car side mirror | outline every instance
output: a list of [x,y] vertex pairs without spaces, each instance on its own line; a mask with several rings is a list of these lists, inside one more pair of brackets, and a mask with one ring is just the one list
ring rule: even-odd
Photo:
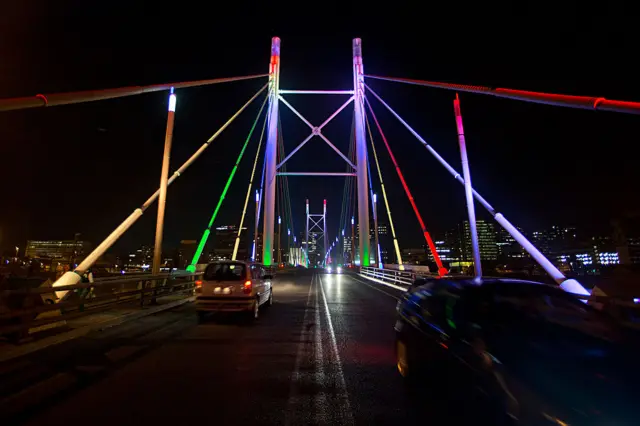
[[264,274],[263,279],[268,280],[272,280],[273,278],[273,276],[271,275],[267,275],[269,274],[265,275]]

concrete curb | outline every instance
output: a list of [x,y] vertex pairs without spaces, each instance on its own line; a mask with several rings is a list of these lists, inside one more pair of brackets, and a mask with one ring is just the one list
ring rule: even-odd
[[136,312],[131,313],[118,318],[110,319],[81,327],[67,332],[55,335],[5,351],[0,354],[0,362],[8,361],[46,348],[55,345],[83,336],[96,329],[102,329],[119,325],[123,323],[160,312],[194,301],[196,297],[192,296],[179,300]]

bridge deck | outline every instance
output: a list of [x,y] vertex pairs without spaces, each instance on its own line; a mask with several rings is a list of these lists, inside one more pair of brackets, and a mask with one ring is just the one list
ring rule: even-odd
[[42,351],[3,367],[0,409],[11,424],[70,424],[89,421],[93,424],[147,424],[173,422],[180,424],[200,424],[205,418],[220,424],[292,424],[399,424],[403,422],[424,421],[423,410],[429,408],[433,419],[444,415],[445,405],[435,397],[422,395],[415,400],[407,393],[395,368],[394,341],[395,299],[401,292],[350,275],[336,276],[299,271],[297,275],[280,275],[275,288],[275,304],[254,324],[231,319],[197,324],[192,304],[89,335]]

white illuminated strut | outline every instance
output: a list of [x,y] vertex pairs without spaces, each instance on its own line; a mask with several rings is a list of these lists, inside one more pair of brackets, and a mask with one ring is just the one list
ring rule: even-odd
[[173,92],[173,88],[171,88],[171,93],[169,99],[169,104],[168,111],[173,112],[175,112],[176,107],[176,103],[177,99],[175,94]]

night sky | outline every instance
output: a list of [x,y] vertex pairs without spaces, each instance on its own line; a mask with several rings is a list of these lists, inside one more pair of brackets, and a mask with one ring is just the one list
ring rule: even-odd
[[[133,2],[22,2],[3,6],[0,22],[0,98],[264,73],[268,71],[271,36],[282,38],[281,89],[352,89],[351,39],[362,37],[365,73],[440,81],[640,101],[636,66],[637,35],[633,31],[637,18],[617,2],[600,3],[597,10],[578,8],[579,2],[534,2],[516,9],[495,6],[462,10],[462,4],[399,7],[401,2],[383,3],[384,9],[362,11],[363,6],[323,3],[288,9],[283,2],[262,5],[184,6],[182,2],[167,3],[167,9],[143,7]],[[7,249],[31,239],[72,239],[75,231],[97,244],[157,188],[166,126],[167,93],[156,93],[107,101],[0,113],[0,248]],[[639,206],[636,143],[640,122],[637,116],[560,108],[462,93],[461,102],[474,187],[515,223],[529,230],[557,223],[578,226],[590,232],[609,233],[609,219]],[[199,239],[261,103],[256,101],[169,190],[165,242],[172,247],[182,239]],[[429,228],[437,233],[448,229],[465,216],[463,189],[378,102],[370,98]],[[232,115],[267,79],[176,91],[178,98],[172,157],[172,172]],[[452,103],[455,92],[369,80],[369,84],[456,168],[461,169]],[[296,233],[302,231],[305,197],[311,199],[311,209],[321,212],[323,198],[327,198],[332,239],[338,228],[344,178],[323,179],[300,177],[289,179]],[[379,143],[383,172],[403,248],[422,243],[419,227],[389,159]],[[344,163],[316,137],[289,162],[289,171],[344,171]],[[250,145],[216,224],[238,224],[257,141]],[[293,95],[286,98],[313,123],[319,124],[347,98]],[[122,249],[153,241],[156,210],[152,207],[116,247]],[[353,109],[349,107],[325,129],[326,136],[347,153]],[[283,138],[288,152],[308,134],[306,126],[282,105]],[[380,193],[376,176],[373,187]]]

